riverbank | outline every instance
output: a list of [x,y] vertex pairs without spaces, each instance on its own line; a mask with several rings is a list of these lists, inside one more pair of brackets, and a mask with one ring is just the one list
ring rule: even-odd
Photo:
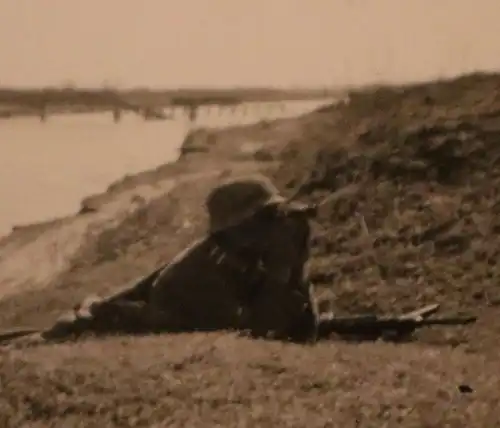
[[438,302],[448,311],[473,311],[481,317],[474,327],[421,331],[416,344],[322,344],[312,347],[244,340],[224,333],[99,340],[1,353],[0,378],[10,400],[1,403],[1,422],[8,426],[35,420],[42,425],[68,424],[141,426],[162,423],[171,426],[235,425],[237,420],[258,426],[445,426],[496,426],[500,420],[497,342],[500,331],[499,257],[500,157],[500,76],[478,74],[447,81],[351,92],[349,104],[330,106],[298,118],[217,131],[201,130],[186,138],[180,162],[116,182],[103,194],[85,199],[81,212],[56,224],[19,229],[0,243],[0,287],[5,296],[0,302],[0,325],[5,328],[20,325],[44,326],[89,293],[108,293],[168,260],[206,229],[205,196],[223,178],[259,170],[272,177],[286,195],[299,189],[300,198],[312,202],[341,189],[340,197],[321,210],[313,226],[311,273],[320,295],[338,313],[367,311],[398,312],[422,304]]
[[[46,287],[60,281],[59,276],[73,270],[72,266],[82,264],[81,252],[90,251],[96,239],[109,230],[113,230],[135,213],[156,200],[172,193],[175,201],[187,188],[187,194],[192,193],[191,187],[200,188],[198,181],[204,179],[203,187],[213,185],[220,180],[219,176],[245,174],[251,171],[269,171],[276,168],[279,161],[280,152],[299,129],[301,120],[305,122],[310,115],[306,114],[301,119],[292,118],[224,128],[201,128],[188,134],[180,150],[179,158],[176,162],[163,165],[155,169],[124,177],[111,184],[106,191],[88,196],[82,200],[79,211],[73,215],[35,224],[15,226],[10,234],[0,239],[0,293],[4,301],[12,298],[17,301],[16,295],[26,303],[28,299],[38,300],[37,293],[44,293]],[[28,319],[20,312],[12,322],[29,324],[43,322],[50,323],[56,313],[61,311],[68,302],[62,300],[48,313],[37,319]],[[200,192],[200,200],[195,202],[199,208],[203,205],[203,198]],[[187,245],[190,238],[184,238],[179,245]],[[169,257],[181,248],[175,247]],[[32,269],[26,270],[25,265],[33,265]],[[145,269],[152,268],[153,259]],[[84,286],[80,291],[86,293]],[[7,320],[0,316],[3,323]]]

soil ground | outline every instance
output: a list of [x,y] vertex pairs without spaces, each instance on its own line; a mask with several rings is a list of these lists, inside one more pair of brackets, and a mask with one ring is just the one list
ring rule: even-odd
[[[498,212],[500,205],[500,75],[475,74],[450,81],[352,92],[349,103],[328,107],[302,117],[268,124],[255,135],[255,127],[199,133],[179,163],[115,184],[104,194],[86,200],[81,214],[50,225],[20,228],[4,240],[0,249],[2,267],[10,264],[9,254],[39,254],[40,263],[51,263],[41,256],[47,235],[60,240],[61,222],[70,230],[77,224],[83,231],[57,267],[39,281],[32,276],[19,280],[21,269],[0,276],[0,287],[11,290],[0,302],[1,327],[50,324],[55,317],[93,291],[103,294],[129,283],[175,254],[205,230],[204,197],[224,177],[260,170],[274,178],[286,195],[299,190],[300,199],[314,201],[341,189],[341,196],[323,207],[314,223],[312,277],[321,298],[339,313],[367,311],[396,312],[437,301],[448,312],[473,311],[481,317],[477,325],[468,328],[430,329],[418,334],[414,343],[396,345],[384,343],[348,344],[334,341],[308,346],[248,340],[229,333],[110,338],[0,352],[0,426],[178,426],[491,427],[500,426],[500,383],[497,340],[500,332],[500,270],[496,262],[500,251]],[[259,143],[264,138],[272,144],[241,156],[241,141]]]

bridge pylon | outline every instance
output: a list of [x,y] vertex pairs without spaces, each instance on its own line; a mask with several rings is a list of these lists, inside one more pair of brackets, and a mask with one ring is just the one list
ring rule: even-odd
[[119,108],[115,107],[113,110],[113,119],[115,123],[117,123],[121,120],[122,114],[122,110]]
[[40,121],[42,122],[46,122],[47,118],[47,106],[45,103],[40,106],[39,113]]
[[196,121],[198,113],[198,106],[195,105],[191,105],[187,107],[186,108],[189,120],[192,122]]

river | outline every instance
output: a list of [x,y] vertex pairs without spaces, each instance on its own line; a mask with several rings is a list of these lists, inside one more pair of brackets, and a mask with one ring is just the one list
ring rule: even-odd
[[[51,116],[44,124],[36,118],[19,118],[0,121],[0,236],[9,232],[13,226],[31,223],[70,214],[78,210],[82,199],[91,194],[104,191],[109,184],[127,174],[133,174],[176,160],[181,143],[192,125],[184,115],[178,114],[174,120],[160,121],[146,121],[135,115],[124,115],[119,123],[114,124],[111,113]],[[225,126],[255,122],[264,119],[292,116],[310,111],[333,100],[296,102],[286,104],[284,111],[249,106],[246,112],[225,113],[214,110],[200,111],[195,126]]]

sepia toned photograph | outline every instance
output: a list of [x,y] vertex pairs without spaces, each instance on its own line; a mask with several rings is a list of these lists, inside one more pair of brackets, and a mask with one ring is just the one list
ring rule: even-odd
[[237,0],[0,0],[0,428],[183,427],[500,428],[500,340],[500,166],[500,2],[492,0],[255,0],[249,3]]

